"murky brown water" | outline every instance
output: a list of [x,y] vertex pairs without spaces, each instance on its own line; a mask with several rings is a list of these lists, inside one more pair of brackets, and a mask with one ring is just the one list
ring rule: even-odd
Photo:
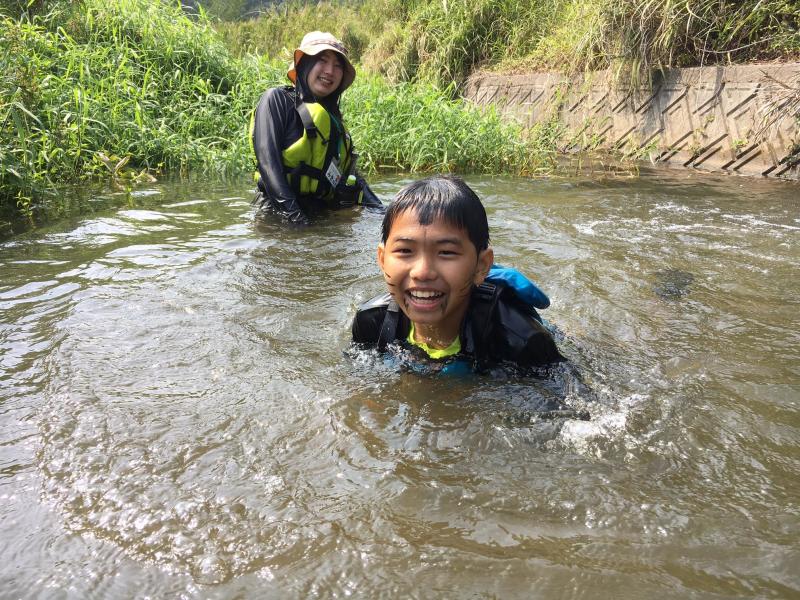
[[[0,245],[0,592],[2,598],[610,598],[787,598],[800,596],[800,300],[800,189],[799,185],[653,171],[640,179],[552,180],[468,179],[486,201],[498,261],[518,267],[539,282],[554,302],[543,315],[566,336],[562,345],[587,386],[513,379],[431,378],[396,372],[370,355],[345,356],[354,307],[383,287],[374,260],[380,216],[344,212],[307,231],[291,231],[275,224],[254,225],[247,186],[157,185],[130,198],[126,205],[15,238]],[[539,421],[529,416],[551,396],[591,411],[592,421]],[[387,199],[404,181],[394,178],[374,186]]]

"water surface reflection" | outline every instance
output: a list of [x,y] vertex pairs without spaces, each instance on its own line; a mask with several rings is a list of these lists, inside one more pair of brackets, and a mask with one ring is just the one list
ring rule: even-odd
[[[422,377],[390,368],[368,353],[345,356],[354,307],[382,288],[374,257],[381,217],[367,213],[341,212],[307,230],[289,230],[273,222],[254,223],[248,187],[158,184],[125,206],[16,237],[0,246],[0,466],[2,587],[10,597],[233,597],[238,596],[343,597],[596,597],[790,597],[799,593],[798,508],[798,280],[800,216],[796,185],[658,172],[640,179],[568,180],[469,179],[486,204],[497,257],[536,278],[554,301],[544,315],[563,335],[562,347],[576,369],[545,380]],[[590,421],[536,419],[536,410],[556,399],[591,412]],[[391,177],[374,188],[388,199],[406,180]]]

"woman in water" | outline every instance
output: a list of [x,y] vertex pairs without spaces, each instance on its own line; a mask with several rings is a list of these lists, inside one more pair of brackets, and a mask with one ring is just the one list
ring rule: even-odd
[[315,31],[305,35],[299,47],[295,50],[293,64],[287,75],[293,85],[269,89],[262,96],[255,111],[252,127],[252,139],[259,174],[257,203],[282,215],[288,222],[299,225],[309,225],[309,213],[323,209],[361,205],[383,210],[381,202],[355,170],[356,157],[350,135],[345,127],[339,105],[340,96],[355,80],[355,69],[348,60],[346,47],[330,33]]

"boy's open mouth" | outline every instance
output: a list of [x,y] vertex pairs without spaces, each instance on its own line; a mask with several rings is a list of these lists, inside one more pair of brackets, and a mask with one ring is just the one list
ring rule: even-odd
[[414,305],[419,307],[434,306],[440,302],[445,295],[443,292],[431,290],[408,290],[406,293],[410,300]]

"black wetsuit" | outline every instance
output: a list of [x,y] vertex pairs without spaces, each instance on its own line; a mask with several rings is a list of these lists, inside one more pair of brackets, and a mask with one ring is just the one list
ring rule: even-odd
[[[296,88],[289,86],[270,89],[263,94],[255,111],[253,127],[253,143],[259,174],[257,201],[281,213],[292,223],[307,223],[307,211],[332,206],[313,196],[298,196],[288,182],[282,158],[282,152],[302,137],[304,132],[304,127],[296,108]],[[382,209],[382,204],[369,187],[364,179],[357,176],[357,184],[363,192],[362,205]],[[352,204],[352,200],[343,199],[338,203],[343,206]],[[335,201],[340,199],[335,196]]]
[[[477,371],[504,361],[510,361],[521,367],[538,367],[564,361],[549,331],[543,326],[535,309],[522,303],[511,289],[502,284],[485,283],[473,288],[470,304],[460,335],[462,349],[458,356],[469,360]],[[387,292],[370,300],[359,307],[352,325],[353,342],[377,347],[381,352],[391,343],[406,340],[410,329],[410,322]]]

